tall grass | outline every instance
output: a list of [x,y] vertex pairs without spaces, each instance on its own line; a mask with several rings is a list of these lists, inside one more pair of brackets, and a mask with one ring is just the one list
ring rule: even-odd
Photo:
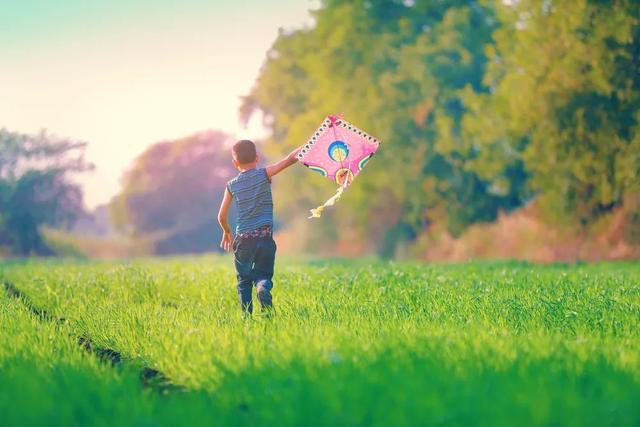
[[[277,314],[273,320],[256,314],[252,320],[241,319],[230,259],[207,257],[202,258],[137,261],[129,264],[33,262],[4,266],[4,274],[38,306],[67,321],[59,326],[45,324],[6,299],[3,322],[10,318],[13,329],[3,329],[3,341],[21,340],[22,351],[0,356],[0,375],[5,375],[10,364],[39,364],[38,374],[50,388],[61,387],[53,372],[82,371],[73,389],[83,390],[90,377],[95,377],[100,390],[126,390],[133,413],[155,425],[177,420],[206,424],[214,420],[225,424],[318,425],[531,424],[593,425],[612,424],[638,425],[640,416],[640,290],[640,267],[636,264],[557,265],[537,266],[521,263],[435,265],[332,261],[280,262],[274,292]],[[132,368],[145,365],[161,371],[175,384],[187,389],[162,398],[142,389]],[[76,336],[88,337],[97,345],[118,350],[126,360],[124,372],[106,367],[75,345]],[[72,411],[79,396],[57,401],[61,411]],[[98,417],[109,407],[108,399],[89,396],[103,402],[92,409]],[[0,410],[13,412],[8,400],[0,399]],[[40,403],[23,395],[24,404],[37,407]],[[12,388],[0,385],[3,394]]]

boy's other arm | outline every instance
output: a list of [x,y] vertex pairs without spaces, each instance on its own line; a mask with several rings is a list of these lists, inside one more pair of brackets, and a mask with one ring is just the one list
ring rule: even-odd
[[297,162],[297,156],[302,147],[298,147],[291,152],[283,159],[277,162],[266,167],[266,173],[269,179],[270,178],[279,173],[283,170]]
[[220,243],[220,247],[224,250],[228,252],[231,250],[233,237],[228,222],[228,213],[230,205],[232,199],[232,195],[228,189],[229,188],[225,188],[223,199],[221,203],[218,215],[218,221],[223,231],[223,235],[222,239]]

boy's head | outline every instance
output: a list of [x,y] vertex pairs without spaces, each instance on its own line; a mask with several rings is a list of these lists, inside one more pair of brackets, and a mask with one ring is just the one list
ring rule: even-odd
[[251,166],[257,163],[258,158],[255,145],[252,141],[248,140],[241,140],[233,145],[232,150],[233,163],[237,167]]

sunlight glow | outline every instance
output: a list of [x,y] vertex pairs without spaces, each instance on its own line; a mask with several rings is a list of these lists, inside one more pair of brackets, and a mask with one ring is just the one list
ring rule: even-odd
[[259,118],[252,119],[246,130],[238,122],[239,98],[249,92],[269,47],[276,37],[280,27],[293,28],[312,24],[308,10],[314,6],[314,2],[287,0],[270,2],[244,1],[232,6],[218,2],[187,2],[180,12],[168,8],[165,14],[157,12],[151,2],[144,8],[128,10],[125,2],[115,2],[121,9],[103,11],[96,6],[88,11],[69,5],[78,15],[65,15],[68,24],[46,28],[40,15],[48,13],[46,3],[29,0],[23,5],[0,5],[0,15],[14,15],[15,26],[0,30],[0,36],[9,43],[0,59],[0,126],[15,131],[33,133],[45,128],[55,134],[89,142],[87,158],[96,165],[96,171],[81,178],[85,191],[85,203],[90,207],[107,202],[119,189],[119,178],[135,157],[153,142],[181,137],[207,129],[220,129],[235,136],[257,139],[266,135]]

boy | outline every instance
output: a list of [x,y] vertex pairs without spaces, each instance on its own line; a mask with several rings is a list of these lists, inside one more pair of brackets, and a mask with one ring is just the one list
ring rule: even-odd
[[[257,169],[258,158],[255,144],[248,140],[241,140],[232,147],[233,165],[241,172],[227,184],[218,215],[218,221],[223,230],[223,237],[219,247],[226,251],[233,250],[238,282],[237,287],[243,314],[251,314],[253,310],[252,297],[252,288],[255,283],[259,302],[263,310],[269,311],[273,308],[271,292],[276,248],[272,235],[273,223],[273,205],[270,185],[272,177],[297,162],[296,156],[301,148],[293,150],[288,156],[276,163],[263,168]],[[227,219],[229,207],[232,199],[236,200],[237,214],[237,223],[234,238],[229,227]]]

